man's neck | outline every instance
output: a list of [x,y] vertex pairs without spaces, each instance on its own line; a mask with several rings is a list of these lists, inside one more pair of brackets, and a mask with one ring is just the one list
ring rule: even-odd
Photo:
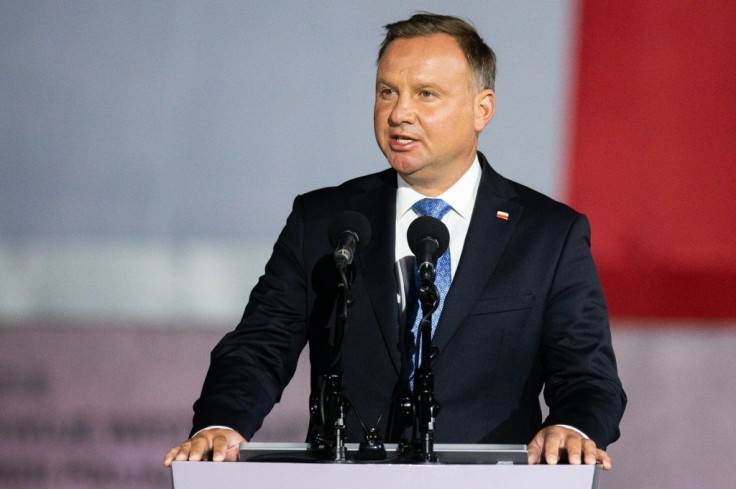
[[482,170],[478,157],[476,157],[468,168],[460,177],[457,181],[443,191],[430,195],[421,192],[415,187],[406,182],[401,176],[397,174],[398,197],[397,200],[397,216],[402,215],[416,200],[426,197],[434,198],[438,197],[452,200],[451,204],[456,211],[462,214],[462,210],[466,210],[461,202],[465,202],[465,194],[470,193],[475,194],[481,176]]
[[399,174],[400,178],[415,191],[427,197],[436,197],[440,195],[457,183],[468,170],[477,160],[475,152],[466,165],[455,168],[451,174],[442,175],[441,178],[429,178],[423,179],[414,175],[407,175]]

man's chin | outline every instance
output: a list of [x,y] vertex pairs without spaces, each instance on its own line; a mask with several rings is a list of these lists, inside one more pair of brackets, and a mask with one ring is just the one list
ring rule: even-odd
[[408,155],[393,155],[387,158],[391,167],[403,176],[410,176],[421,170],[424,166],[422,162],[415,158]]

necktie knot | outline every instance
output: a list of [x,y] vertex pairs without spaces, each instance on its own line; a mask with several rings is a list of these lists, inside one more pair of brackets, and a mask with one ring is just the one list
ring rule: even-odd
[[412,207],[420,216],[430,216],[441,220],[451,207],[448,203],[441,199],[433,198],[424,198],[415,203]]

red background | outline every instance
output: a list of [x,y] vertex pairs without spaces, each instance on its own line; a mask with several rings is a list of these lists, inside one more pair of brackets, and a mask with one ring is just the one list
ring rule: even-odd
[[725,0],[702,2],[641,2],[637,0],[622,0],[614,2],[586,1],[582,6],[579,36],[570,154],[568,202],[589,216],[593,230],[593,249],[612,315],[622,317],[736,319],[736,209],[736,77],[736,2]]

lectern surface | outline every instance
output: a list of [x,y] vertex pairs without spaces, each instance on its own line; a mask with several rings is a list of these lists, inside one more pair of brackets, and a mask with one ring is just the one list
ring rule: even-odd
[[231,489],[281,489],[288,488],[319,489],[370,489],[426,486],[438,489],[527,489],[543,487],[547,489],[598,489],[598,470],[597,466],[545,465],[445,465],[357,464],[347,463],[319,464],[256,462],[247,463],[227,462],[177,462],[172,463],[173,489],[196,489],[221,487]]

